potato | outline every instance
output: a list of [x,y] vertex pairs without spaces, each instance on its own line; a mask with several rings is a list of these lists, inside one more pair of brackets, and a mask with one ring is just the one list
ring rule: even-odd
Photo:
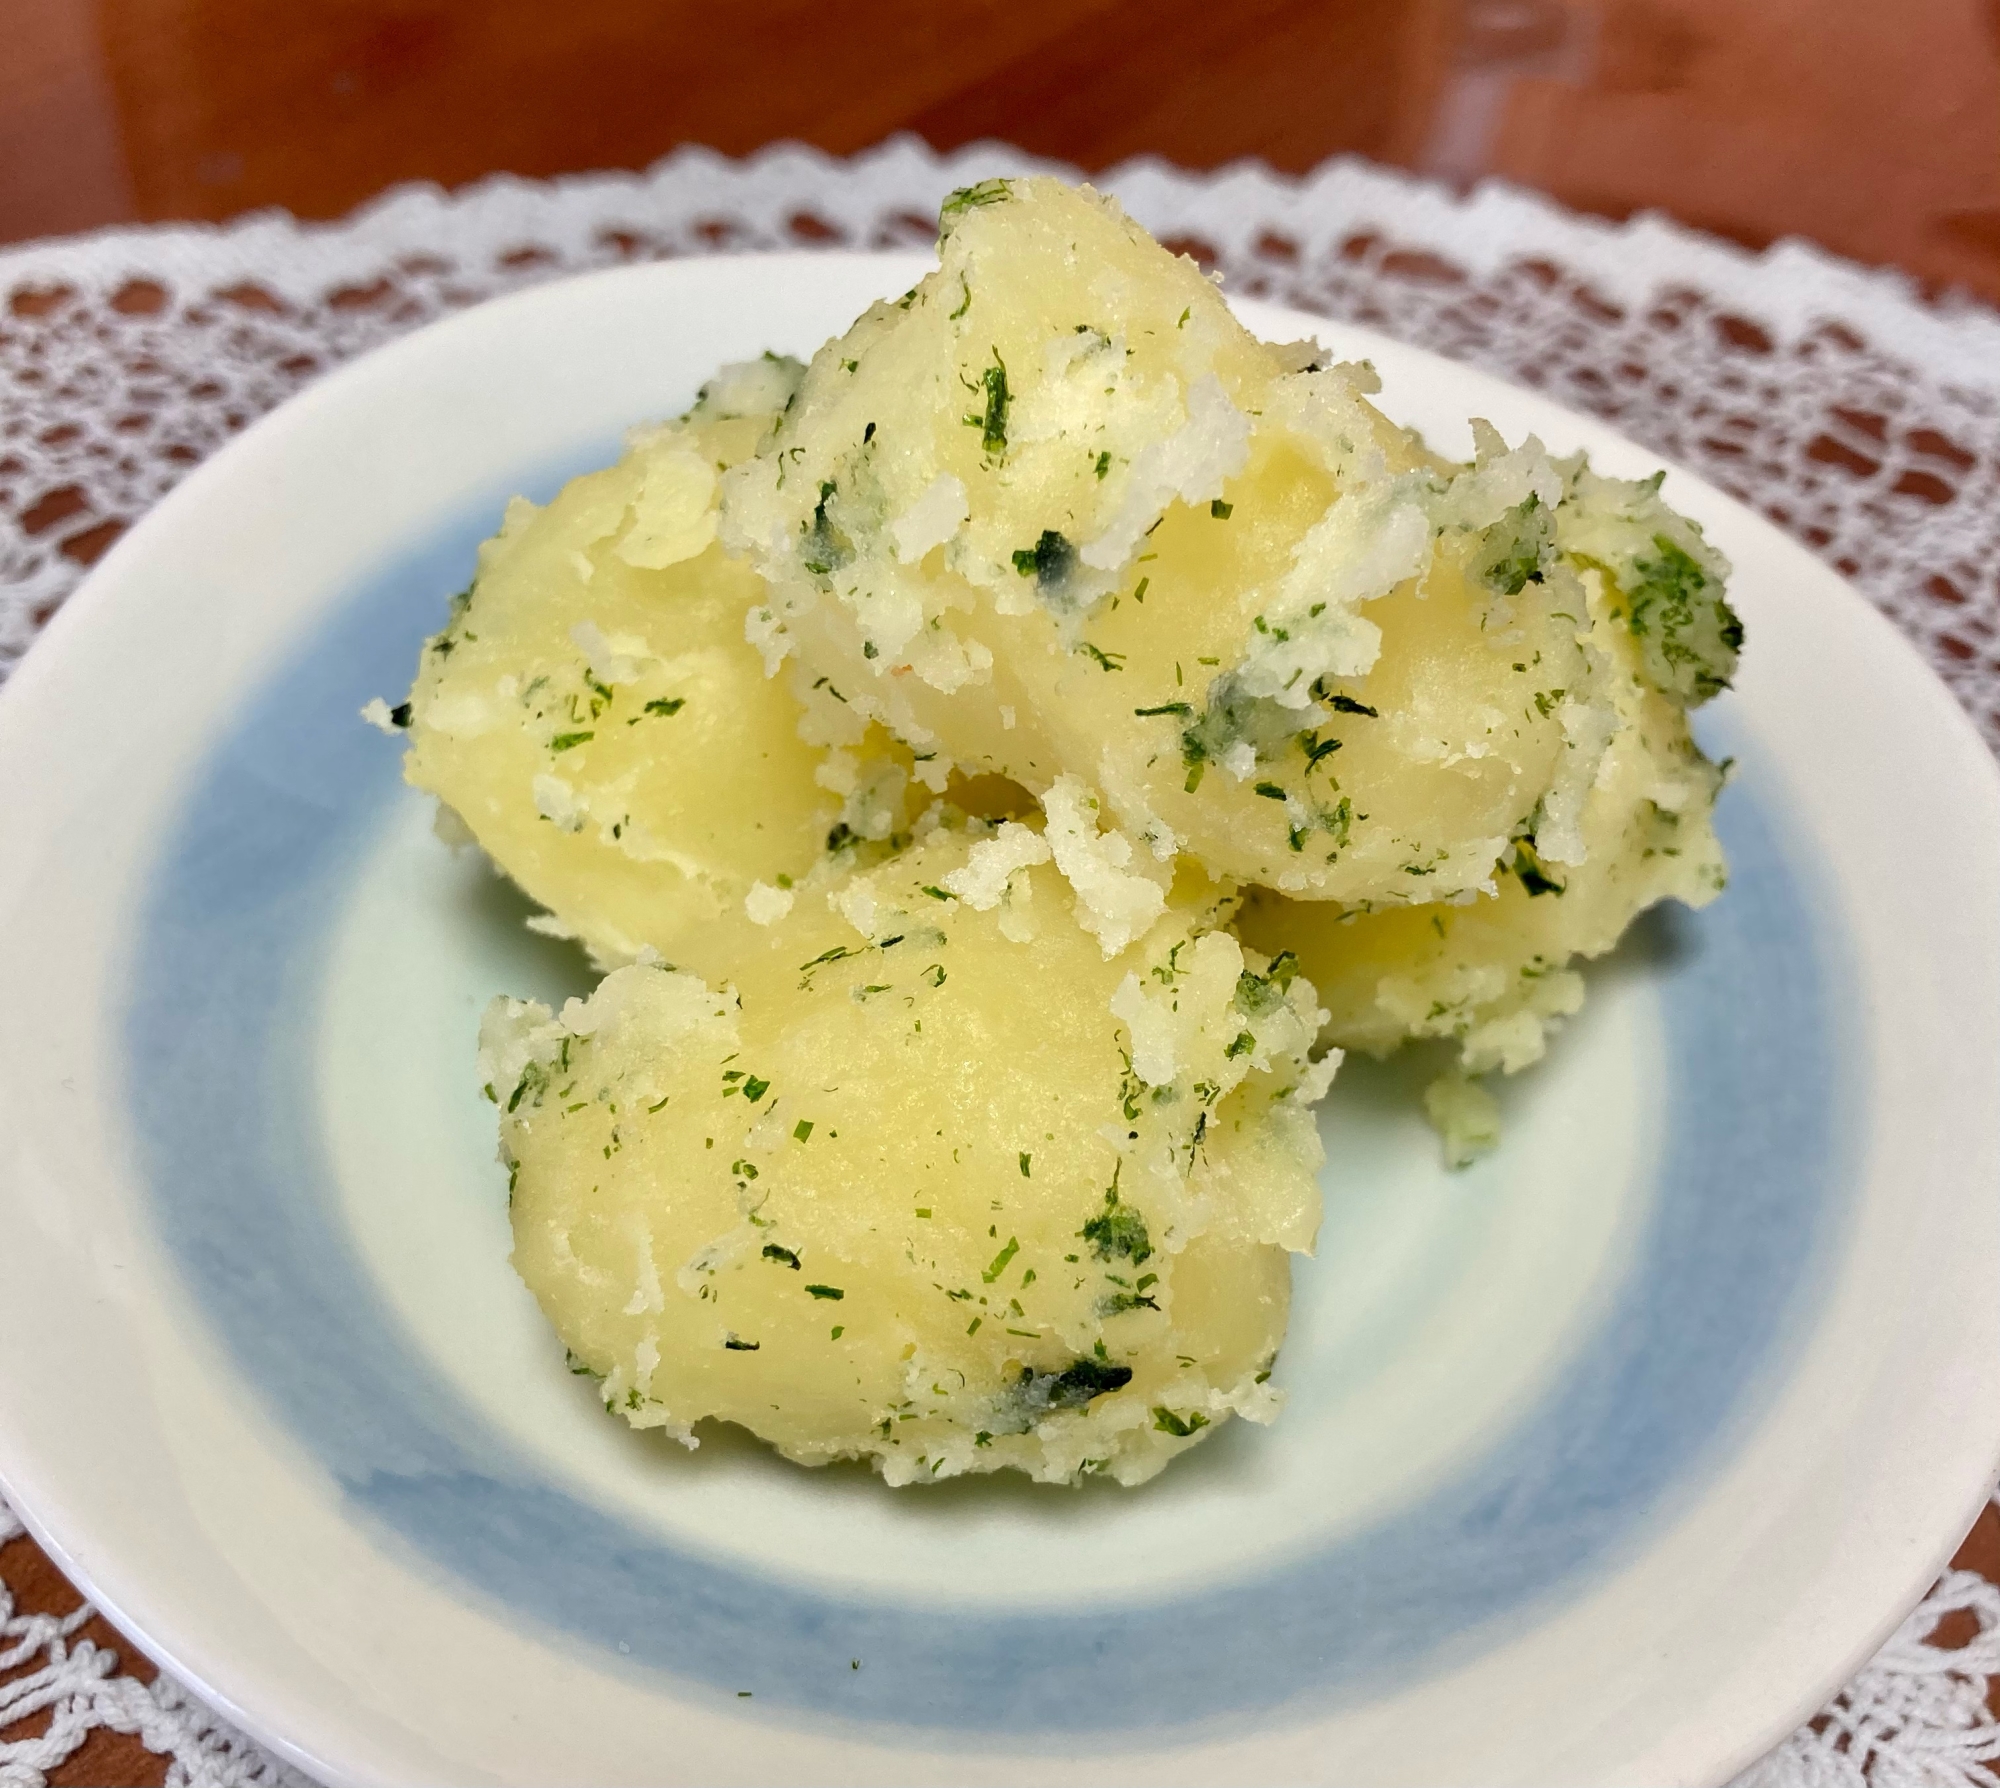
[[579,937],[601,965],[631,961],[644,946],[673,955],[690,931],[744,905],[769,914],[833,852],[887,836],[912,816],[905,795],[909,755],[808,685],[811,721],[792,687],[770,679],[743,635],[745,613],[764,597],[761,579],[715,544],[717,471],[752,450],[798,383],[798,363],[769,359],[721,371],[683,422],[640,434],[615,466],[574,480],[543,510],[517,498],[445,629],[427,644],[402,720],[410,729],[405,777],[452,808],[496,863],[554,916],[543,928]]
[[[1611,951],[1637,913],[1669,897],[1700,908],[1724,888],[1727,868],[1710,819],[1723,776],[1691,740],[1683,704],[1706,698],[1733,663],[1740,631],[1723,595],[1728,566],[1691,525],[1660,503],[1656,486],[1599,478],[1579,459],[1564,465],[1565,495],[1555,512],[1556,550],[1578,574],[1592,617],[1588,646],[1613,725],[1576,821],[1544,809],[1505,857],[1494,894],[1460,904],[1354,912],[1259,894],[1240,919],[1241,935],[1265,952],[1293,951],[1329,1012],[1326,1037],[1341,1046],[1383,1055],[1410,1038],[1451,1038],[1464,1072],[1516,1071],[1542,1057],[1549,1027],[1581,1005],[1584,983],[1567,964]],[[1695,651],[1684,638],[1696,628],[1707,633]]]
[[813,358],[724,369],[696,409],[538,511],[517,504],[411,691],[409,777],[460,813],[493,856],[615,972],[564,1010],[496,1000],[481,1033],[481,1079],[500,1112],[518,1270],[610,1412],[693,1445],[701,1421],[735,1422],[806,1465],[863,1457],[895,1485],[1008,1468],[1054,1483],[1100,1472],[1136,1485],[1234,1414],[1270,1421],[1293,1253],[1313,1245],[1321,1152],[1312,1112],[1344,1049],[1448,1037],[1460,1063],[1425,1100],[1456,1160],[1497,1137],[1497,1105],[1472,1075],[1527,1066],[1583,995],[1573,961],[1603,953],[1653,901],[1711,899],[1726,875],[1709,819],[1722,774],[1693,745],[1685,712],[1728,682],[1741,641],[1720,556],[1646,484],[1620,483],[1474,422],[1475,459],[1447,465],[1371,407],[1372,372],[1252,339],[1205,280],[1095,194],[1044,180],[986,181],[946,203],[938,271]]
[[484,1030],[481,1061],[511,1167],[516,1266],[610,1410],[686,1440],[705,1417],[739,1423],[803,1464],[866,1456],[895,1484],[1012,1467],[1053,1482],[1098,1471],[1137,1484],[1235,1413],[1269,1421],[1278,1401],[1266,1381],[1287,1320],[1288,1251],[1309,1248],[1317,1224],[1319,1145],[1310,1109],[1338,1059],[1307,1060],[1320,1017],[1304,979],[1273,975],[1222,926],[1234,901],[1189,877],[1119,960],[1074,922],[1072,891],[1032,828],[948,828],[760,930],[740,926],[729,984],[646,965],[619,970],[555,1019],[543,1006],[497,1001]]
[[[1368,369],[1321,365],[1311,343],[1280,349],[1252,339],[1193,265],[1168,255],[1106,199],[1044,179],[985,182],[946,203],[938,271],[822,349],[769,443],[724,479],[724,538],[749,553],[772,587],[750,628],[773,662],[791,655],[920,751],[1009,777],[1039,795],[1068,773],[1099,789],[1120,826],[1166,859],[1185,851],[1211,872],[1345,905],[1435,901],[1479,887],[1543,802],[1579,809],[1609,720],[1594,707],[1578,578],[1554,553],[1549,513],[1564,491],[1563,476],[1533,439],[1511,451],[1487,428],[1475,464],[1446,466],[1367,403]],[[1717,644],[1683,627],[1681,647]]]

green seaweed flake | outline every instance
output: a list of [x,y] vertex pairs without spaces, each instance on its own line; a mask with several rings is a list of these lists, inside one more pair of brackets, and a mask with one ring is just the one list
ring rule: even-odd
[[1664,533],[1653,536],[1653,556],[1633,559],[1626,621],[1638,641],[1649,679],[1664,692],[1688,706],[1699,705],[1730,685],[1744,637],[1742,622],[1728,602],[1721,587],[1686,550]]
[[1548,894],[1562,895],[1566,888],[1566,878],[1552,868],[1539,855],[1532,836],[1513,841],[1505,866],[1517,876],[1530,897]]
[[1061,532],[1049,528],[1043,531],[1033,546],[1015,550],[1010,557],[1015,570],[1024,577],[1032,576],[1041,590],[1059,592],[1068,584],[1077,560],[1076,548]]
[[1133,1378],[1133,1368],[1088,1355],[1078,1357],[1059,1371],[1038,1371],[1024,1365],[996,1411],[992,1433],[1025,1433],[1049,1412],[1084,1408],[1096,1398],[1124,1388]]
[[941,204],[939,215],[941,235],[949,235],[948,220],[956,219],[968,212],[1003,202],[1011,197],[1011,180],[995,177],[952,191]]
[[1258,762],[1269,761],[1297,736],[1296,714],[1270,698],[1243,693],[1234,674],[1224,674],[1211,682],[1203,712],[1181,732],[1182,759],[1187,770],[1186,789],[1192,794],[1198,787],[1208,764],[1221,761],[1237,744],[1249,744]]
[[1006,367],[996,347],[993,351],[993,364],[986,368],[974,390],[984,393],[983,409],[968,414],[964,419],[966,425],[980,428],[983,449],[988,455],[1003,455],[1007,444],[1007,424],[1011,398]]
[[1146,1220],[1137,1209],[1121,1202],[1116,1185],[1106,1190],[1104,1209],[1084,1223],[1079,1233],[1100,1260],[1126,1259],[1135,1267],[1144,1263],[1153,1253]]
[[1252,1018],[1267,1016],[1284,1004],[1290,984],[1299,972],[1298,960],[1293,951],[1283,950],[1273,957],[1262,975],[1247,968],[1239,973],[1233,1002],[1237,1010]]
[[1516,596],[1531,582],[1541,583],[1554,548],[1553,518],[1547,507],[1533,493],[1483,531],[1473,565],[1474,574],[1498,595]]

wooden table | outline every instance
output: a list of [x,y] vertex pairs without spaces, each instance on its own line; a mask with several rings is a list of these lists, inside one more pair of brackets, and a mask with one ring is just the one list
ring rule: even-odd
[[1291,171],[1349,151],[1457,180],[1495,173],[1612,217],[1651,207],[1755,247],[1794,232],[1847,255],[2000,300],[2000,7],[1992,0],[1151,0],[907,0],[832,7],[795,0],[483,0],[305,0],[277,11],[262,0],[10,0],[0,16],[0,242],[133,220],[225,217],[260,205],[334,217],[396,180],[461,183],[498,168],[526,175],[644,165],[685,141],[739,153],[783,137],[846,153],[907,129],[942,149],[993,136],[1094,169],[1143,151],[1201,168],[1251,154]]
[[[646,164],[683,142],[740,153],[781,138],[847,153],[905,129],[944,149],[994,136],[1092,170],[1145,151],[1197,168],[1254,155],[1288,171],[1354,152],[1458,182],[1496,174],[1608,217],[1654,208],[1752,247],[1803,234],[1840,253],[2000,303],[2000,0],[1273,0],[971,0],[830,7],[789,0],[563,0],[302,0],[9,0],[0,15],[0,243],[138,220],[222,218],[263,205],[332,218],[397,180],[461,183],[498,169],[529,175]],[[100,1733],[50,1779],[56,1783],[159,1783],[167,1766],[136,1743]],[[74,1607],[76,1594],[24,1538],[0,1550],[0,1571],[30,1609]],[[2000,1518],[1989,1508],[1959,1554],[1958,1564],[2000,1579]],[[149,1677],[146,1661],[99,1620],[94,1634]]]

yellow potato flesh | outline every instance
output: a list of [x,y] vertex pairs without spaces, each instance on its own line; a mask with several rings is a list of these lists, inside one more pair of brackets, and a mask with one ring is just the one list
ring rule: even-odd
[[1623,623],[1617,594],[1595,570],[1584,575],[1595,620],[1591,642],[1605,662],[1618,727],[1599,763],[1581,815],[1582,861],[1572,867],[1518,852],[1496,878],[1497,892],[1462,904],[1351,912],[1259,893],[1238,921],[1244,939],[1269,954],[1293,950],[1328,1012],[1327,1040],[1380,1055],[1413,1038],[1452,1038],[1465,1072],[1517,1071],[1542,1057],[1551,1025],[1581,1006],[1584,982],[1568,964],[1610,952],[1639,913],[1669,897],[1699,909],[1726,884],[1726,865],[1710,819],[1723,774],[1694,745],[1683,710],[1639,675],[1639,647]]
[[[855,816],[842,794],[878,795],[878,835],[903,818],[904,753],[881,740],[843,766],[800,736],[801,707],[786,679],[772,679],[744,638],[744,615],[764,592],[756,572],[715,545],[714,473],[752,447],[769,419],[699,417],[686,426],[654,431],[610,468],[575,479],[544,509],[517,501],[502,532],[482,548],[476,582],[445,630],[428,643],[410,699],[406,779],[452,808],[493,860],[604,964],[630,961],[646,946],[673,956],[691,931],[737,910],[755,885],[800,882],[823,862],[832,828]],[[661,468],[688,488],[661,493]]]
[[[1264,1381],[1286,1325],[1289,1248],[1309,1247],[1317,1219],[1318,1139],[1305,1103],[1318,1084],[1304,1054],[1318,1019],[1305,983],[1269,984],[1220,924],[1229,902],[1181,898],[1127,953],[1111,961],[1069,916],[1070,890],[1048,864],[1016,869],[1003,902],[986,911],[936,895],[980,846],[975,836],[942,832],[865,879],[868,929],[813,901],[744,942],[731,990],[656,968],[623,969],[562,1016],[504,1002],[489,1019],[484,1058],[514,1176],[515,1263],[581,1365],[600,1375],[607,1408],[681,1435],[705,1417],[740,1423],[803,1463],[867,1456],[895,1483],[1010,1467],[1056,1482],[1097,1471],[1138,1483],[1234,1412],[1268,1420],[1276,1401]],[[1139,1054],[1159,1085],[1134,1074],[1132,1030],[1109,1009],[1129,975],[1145,998]]]
[[1347,904],[1429,900],[1478,885],[1562,769],[1565,700],[1583,686],[1581,600],[1563,577],[1495,585],[1490,574],[1532,491],[1551,503],[1561,482],[1539,447],[1447,468],[1365,402],[1367,376],[1256,342],[1229,314],[1212,285],[1090,192],[1030,179],[964,208],[941,243],[941,267],[900,304],[879,306],[815,358],[796,402],[764,451],[725,480],[724,536],[750,553],[773,587],[752,636],[838,682],[851,701],[913,744],[1043,792],[1064,773],[1098,787],[1125,832],[1197,858],[1210,872]]
[[[1604,953],[1648,904],[1711,899],[1725,872],[1708,818],[1721,778],[1690,740],[1684,710],[1727,681],[1740,638],[1716,553],[1657,496],[1476,427],[1478,459],[1448,466],[1368,405],[1369,374],[1254,341],[1204,280],[1094,195],[1044,181],[990,182],[949,205],[939,272],[827,345],[804,376],[735,368],[730,389],[539,510],[517,505],[411,692],[409,778],[456,809],[492,856],[606,965],[656,951],[687,968],[625,967],[562,1012],[498,1001],[481,1052],[513,1176],[515,1264],[610,1410],[689,1440],[704,1419],[739,1423],[802,1463],[866,1457],[894,1484],[1010,1467],[1054,1483],[1100,1472],[1137,1484],[1234,1413],[1269,1421],[1294,1250],[1309,1248],[1318,1213],[1315,1038],[1380,1053],[1418,1036],[1455,1041],[1464,1074],[1526,1066],[1583,995],[1572,961]],[[1461,1075],[1434,1087],[1429,1108],[1461,1159],[1498,1134],[1491,1098]],[[950,798],[922,815],[912,781]]]

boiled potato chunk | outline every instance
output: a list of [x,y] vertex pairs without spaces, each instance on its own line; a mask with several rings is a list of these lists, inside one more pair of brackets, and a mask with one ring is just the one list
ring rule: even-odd
[[1014,1467],[1049,1482],[1100,1472],[1137,1484],[1235,1413],[1269,1421],[1277,1401],[1266,1381],[1287,1320],[1289,1251],[1309,1248],[1317,1222],[1319,1146],[1310,1107],[1334,1067],[1306,1056],[1321,1019],[1306,981],[1267,968],[1223,927],[1234,901],[1190,877],[1143,936],[1113,960],[1073,919],[1074,894],[1034,829],[939,828],[900,856],[759,930],[746,926],[728,984],[648,965],[621,969],[564,1011],[500,1000],[486,1023],[481,1060],[512,1168],[515,1263],[580,1366],[598,1375],[607,1409],[683,1438],[705,1417],[741,1424],[804,1464],[865,1456],[894,1484]]
[[815,357],[796,400],[761,451],[724,478],[724,537],[752,557],[772,587],[749,626],[773,663],[795,657],[912,746],[1045,792],[1063,774],[1090,782],[1125,832],[1222,875],[1344,905],[1429,902],[1479,888],[1543,801],[1579,805],[1605,725],[1588,671],[1582,589],[1554,549],[1550,517],[1564,477],[1533,439],[1511,450],[1486,428],[1474,464],[1445,465],[1371,406],[1368,368],[1322,365],[1312,343],[1278,348],[1249,336],[1195,266],[1162,250],[1106,198],[1048,179],[985,182],[947,203],[938,268],[901,301],[876,306]]
[[718,472],[750,452],[797,385],[798,363],[770,359],[722,370],[686,420],[641,434],[615,466],[575,479],[543,510],[517,498],[444,631],[428,642],[401,721],[409,727],[405,777],[455,811],[493,860],[554,916],[544,927],[577,936],[603,965],[630,961],[645,947],[674,954],[689,930],[751,904],[772,911],[838,847],[886,837],[907,818],[908,755],[818,693],[770,678],[743,636],[745,614],[764,597],[760,578],[716,544]]
[[500,999],[481,1028],[481,1078],[499,1113],[518,1271],[609,1411],[695,1446],[702,1421],[738,1424],[803,1464],[865,1458],[893,1485],[1013,1468],[1044,1482],[1144,1481],[1234,1415],[1270,1421],[1293,1253],[1311,1249],[1319,1218],[1317,1102],[1345,1049],[1449,1039],[1459,1061],[1425,1098],[1455,1162],[1493,1144],[1499,1107],[1477,1075],[1527,1066],[1584,993],[1577,969],[1662,898],[1703,905],[1726,879],[1710,816],[1723,775],[1693,744],[1686,713],[1730,681],[1741,640],[1721,557],[1651,482],[1624,483],[1473,422],[1474,458],[1448,464],[1372,407],[1373,372],[1251,337],[1204,278],[1091,191],[1030,179],[985,181],[946,202],[938,270],[814,356],[724,368],[693,410],[538,510],[517,502],[392,723],[409,727],[407,767],[611,974],[564,1009]]
[[[1577,574],[1592,617],[1588,645],[1614,730],[1590,756],[1595,768],[1574,824],[1544,807],[1503,859],[1495,892],[1464,903],[1359,912],[1259,895],[1239,922],[1243,937],[1266,952],[1294,951],[1328,1011],[1327,1038],[1340,1045],[1382,1055],[1411,1038],[1451,1038],[1464,1073],[1519,1070],[1543,1056],[1548,1028],[1582,1004],[1584,984],[1570,963],[1610,952],[1637,914],[1669,897],[1701,908],[1726,885],[1726,865],[1710,821],[1723,776],[1690,737],[1684,706],[1713,692],[1716,671],[1733,668],[1735,641],[1717,651],[1723,633],[1740,630],[1722,595],[1728,566],[1691,526],[1659,503],[1656,486],[1599,478],[1580,460],[1565,465],[1566,493],[1555,514],[1558,553]],[[1455,1113],[1449,1132],[1465,1132],[1466,1098],[1441,1092],[1432,1105]],[[1681,637],[1696,626],[1710,633],[1697,658]],[[1662,588],[1669,567],[1686,587],[1678,596]]]

